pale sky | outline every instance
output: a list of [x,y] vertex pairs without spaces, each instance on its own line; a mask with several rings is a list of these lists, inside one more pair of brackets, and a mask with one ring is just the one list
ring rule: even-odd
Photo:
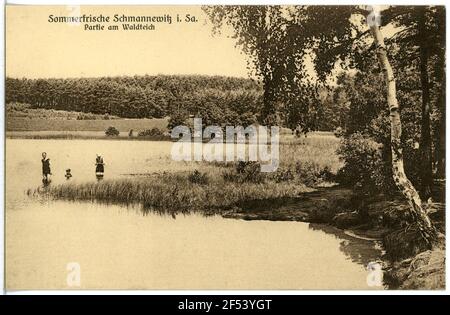
[[[6,8],[6,76],[18,78],[57,78],[115,76],[125,75],[188,74],[219,75],[241,77],[248,77],[247,58],[235,44],[235,40],[230,38],[231,30],[222,29],[220,35],[213,35],[211,24],[200,6],[32,6],[9,5]],[[66,17],[71,16],[90,15],[97,16],[101,14],[113,18],[115,14],[130,16],[172,16],[172,24],[154,23],[156,30],[123,31],[120,23],[102,23],[106,28],[110,25],[118,25],[121,30],[115,31],[108,30],[98,31],[84,29],[84,23],[77,25],[66,23],[49,23],[49,15]],[[175,23],[177,13],[183,19],[187,13],[197,18],[198,23]],[[313,76],[312,62],[308,62],[307,67]],[[388,27],[384,32],[388,35],[393,33]]]
[[[226,31],[220,35],[212,35],[212,26],[199,6],[167,6],[163,7],[145,6],[108,7],[82,6],[78,14],[109,15],[112,19],[114,14],[139,16],[146,15],[152,16],[170,14],[175,18],[177,13],[183,18],[187,13],[196,16],[200,22],[194,23],[175,23],[173,20],[171,25],[160,23],[155,23],[156,30],[126,31],[90,31],[84,30],[84,24],[72,25],[65,23],[48,23],[49,15],[60,16],[70,16],[71,9],[65,6],[7,6],[6,17],[6,73],[8,77],[49,78],[115,76],[119,75],[192,74],[219,75],[247,77],[246,57],[239,48],[235,48],[233,39],[227,37]],[[105,26],[118,23],[106,23]]]

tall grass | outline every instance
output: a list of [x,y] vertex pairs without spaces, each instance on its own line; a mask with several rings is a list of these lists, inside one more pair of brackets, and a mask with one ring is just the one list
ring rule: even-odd
[[336,173],[343,165],[336,153],[337,148],[339,147],[339,139],[330,133],[313,133],[306,138],[287,137],[281,140],[282,144],[280,146],[280,166],[286,168],[294,168],[296,164],[310,165],[316,168],[317,170],[327,168],[329,169],[331,173]]
[[141,204],[144,211],[151,211],[184,212],[206,212],[219,213],[245,202],[255,200],[274,199],[298,196],[300,193],[312,190],[306,186],[293,183],[276,183],[272,181],[263,183],[240,183],[226,182],[218,178],[206,185],[199,185],[190,182],[187,176],[178,174],[161,174],[145,178],[128,178],[105,180],[98,182],[93,182],[76,184],[71,183],[48,187],[44,190],[29,191],[28,194],[47,194],[57,199],[97,201],[106,203],[131,204]]

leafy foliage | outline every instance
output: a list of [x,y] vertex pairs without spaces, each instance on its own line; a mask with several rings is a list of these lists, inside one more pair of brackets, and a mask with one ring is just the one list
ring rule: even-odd
[[119,129],[118,131],[115,127],[111,126],[109,127],[105,130],[105,134],[108,136],[118,136],[120,134]]
[[391,163],[385,160],[382,153],[382,145],[370,138],[360,133],[354,133],[347,137],[342,139],[342,143],[338,151],[344,162],[343,168],[339,170],[337,178],[341,183],[350,184],[360,192],[364,194],[375,194],[373,193],[396,191],[392,189],[395,185],[392,178]]
[[164,135],[164,132],[160,130],[161,129],[155,127],[155,128],[143,130],[138,133],[138,136],[141,137],[147,137],[160,136]]
[[262,183],[265,179],[264,175],[260,171],[260,163],[251,161],[239,161],[236,165],[234,170],[228,171],[224,171],[222,175],[224,180],[230,182],[245,183],[243,182],[258,183]]
[[191,183],[195,184],[204,185],[208,184],[209,180],[208,178],[208,174],[206,173],[201,172],[197,170],[193,170],[195,171],[188,175],[188,181]]

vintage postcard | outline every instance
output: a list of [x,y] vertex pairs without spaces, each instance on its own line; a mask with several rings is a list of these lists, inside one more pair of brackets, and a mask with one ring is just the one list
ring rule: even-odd
[[272,5],[118,6],[59,6],[5,5],[5,290],[88,290],[92,289],[197,290],[307,290],[445,290],[445,196],[446,8],[442,6],[334,6],[300,5],[282,6]]

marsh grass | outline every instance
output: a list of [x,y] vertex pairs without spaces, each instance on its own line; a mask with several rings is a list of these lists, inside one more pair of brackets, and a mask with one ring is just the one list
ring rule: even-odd
[[273,182],[257,183],[240,183],[226,182],[219,178],[215,178],[207,185],[200,185],[191,183],[186,175],[174,174],[161,174],[145,178],[124,178],[77,184],[73,183],[48,187],[44,190],[29,191],[28,194],[44,194],[57,199],[70,200],[98,201],[104,203],[114,203],[127,205],[140,204],[144,212],[155,210],[160,211],[187,213],[191,212],[218,213],[233,208],[241,203],[256,200],[274,199],[297,196],[303,192],[312,191],[308,187],[294,183],[277,183]]

